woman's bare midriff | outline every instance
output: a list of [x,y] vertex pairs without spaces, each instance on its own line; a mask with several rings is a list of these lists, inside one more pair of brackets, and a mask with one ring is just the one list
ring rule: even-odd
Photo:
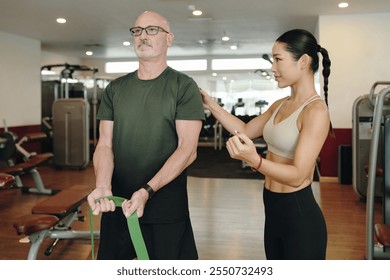
[[[290,185],[283,184],[269,176],[266,176],[265,179],[264,187],[269,190],[273,192],[280,193],[290,193],[298,191],[306,187],[311,184],[313,179],[314,169],[314,165],[309,177],[303,181],[303,182],[299,187],[295,187]],[[267,151],[267,155],[266,159],[268,159],[274,162],[284,164],[292,164],[294,160],[282,157],[281,157],[269,151]]]

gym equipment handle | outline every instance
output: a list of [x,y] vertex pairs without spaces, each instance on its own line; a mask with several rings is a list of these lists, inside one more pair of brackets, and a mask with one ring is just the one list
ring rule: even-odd
[[390,85],[390,81],[376,81],[372,86],[369,94],[369,98],[370,104],[371,104],[374,109],[375,107],[376,99],[375,90],[377,86],[382,85]]

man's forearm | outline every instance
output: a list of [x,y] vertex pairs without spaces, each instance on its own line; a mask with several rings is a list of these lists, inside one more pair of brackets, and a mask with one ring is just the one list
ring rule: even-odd
[[112,175],[114,167],[114,158],[113,153],[111,148],[105,146],[101,146],[97,145],[93,158],[93,162],[94,166],[96,181],[96,188],[107,188],[111,189],[111,183]]

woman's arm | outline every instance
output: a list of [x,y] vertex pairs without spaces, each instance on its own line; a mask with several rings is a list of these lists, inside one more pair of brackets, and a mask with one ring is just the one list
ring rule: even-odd
[[[330,120],[328,111],[324,103],[315,102],[302,112],[301,117],[299,137],[293,160],[291,164],[279,163],[272,160],[262,159],[261,167],[257,170],[266,176],[271,177],[282,184],[294,187],[298,187],[309,177],[311,172],[328,134]],[[258,166],[260,160],[252,141],[244,134],[236,135],[228,140],[227,147],[232,158],[239,159],[245,161],[250,165],[254,167]]]
[[274,109],[280,102],[275,102],[267,111],[260,115],[254,118],[249,122],[245,123],[235,116],[231,114],[224,109],[214,100],[202,89],[200,90],[202,97],[204,108],[209,110],[213,115],[221,124],[224,128],[234,135],[236,130],[248,136],[249,138],[254,139],[260,137],[263,133],[263,129],[265,124],[271,116]]

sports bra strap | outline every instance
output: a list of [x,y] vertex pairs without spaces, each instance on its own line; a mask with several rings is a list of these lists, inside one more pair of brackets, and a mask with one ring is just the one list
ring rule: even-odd
[[318,95],[315,95],[311,97],[305,101],[302,105],[303,107],[315,100],[320,99],[322,98]]

